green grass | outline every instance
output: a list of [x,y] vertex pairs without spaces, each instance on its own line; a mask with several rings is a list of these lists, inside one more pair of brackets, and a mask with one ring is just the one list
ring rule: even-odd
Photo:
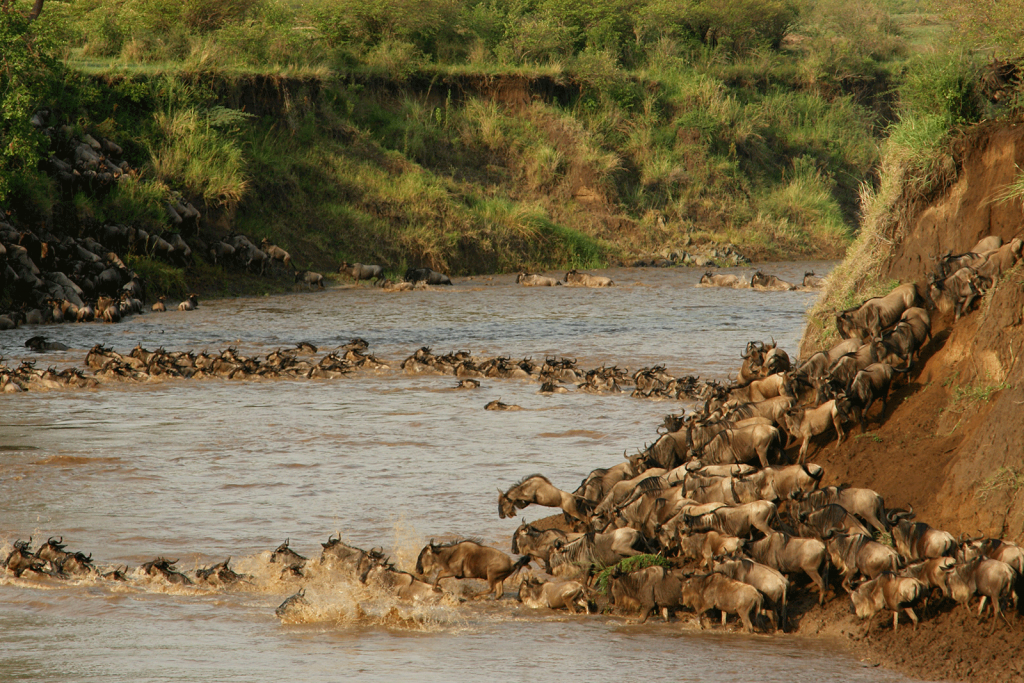
[[623,559],[615,565],[603,568],[598,572],[594,581],[595,589],[602,594],[607,595],[610,588],[609,584],[612,573],[617,570],[623,573],[628,573],[651,566],[671,567],[671,563],[663,556],[659,554],[642,554]]

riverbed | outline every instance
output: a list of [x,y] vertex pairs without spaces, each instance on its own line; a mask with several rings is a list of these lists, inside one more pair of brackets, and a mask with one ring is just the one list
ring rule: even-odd
[[[130,566],[128,583],[0,577],[0,678],[7,680],[258,681],[282,677],[306,681],[363,680],[605,680],[618,677],[684,681],[896,681],[902,678],[836,653],[836,644],[797,637],[703,633],[687,620],[638,626],[620,618],[535,612],[517,604],[511,590],[499,604],[489,600],[415,608],[314,571],[309,579],[283,577],[266,559],[282,541],[314,561],[331,533],[360,548],[381,547],[406,570],[428,540],[470,535],[505,551],[520,520],[498,519],[495,491],[537,471],[569,491],[594,467],[611,466],[655,438],[662,416],[690,404],[583,393],[541,395],[535,382],[484,379],[478,390],[456,390],[451,376],[409,376],[398,364],[420,347],[490,356],[575,358],[583,368],[614,364],[631,371],[661,363],[673,374],[724,380],[737,369],[747,340],[773,338],[794,356],[813,293],[697,288],[698,270],[674,269],[612,269],[613,289],[522,288],[509,276],[477,277],[435,290],[388,294],[370,287],[339,286],[323,292],[202,302],[198,311],[135,316],[118,325],[45,326],[0,333],[0,352],[9,364],[31,357],[40,365],[84,365],[85,352],[99,342],[125,353],[135,346],[258,353],[308,340],[325,352],[357,336],[370,342],[370,352],[391,364],[391,370],[361,371],[339,380],[180,380],[0,397],[0,489],[5,503],[0,522],[0,545],[6,554],[16,539],[62,537],[70,549],[91,552],[97,564]],[[133,570],[158,555],[177,560],[182,570],[232,558],[232,566],[253,578],[234,589],[170,588]],[[304,618],[282,623],[273,608],[305,584],[312,607]],[[830,263],[787,263],[762,266],[783,278],[798,281],[806,269],[826,273]],[[73,347],[68,352],[31,354],[21,344],[37,332]],[[517,412],[483,411],[494,398],[523,407]],[[521,512],[530,521],[552,512],[534,506]]]

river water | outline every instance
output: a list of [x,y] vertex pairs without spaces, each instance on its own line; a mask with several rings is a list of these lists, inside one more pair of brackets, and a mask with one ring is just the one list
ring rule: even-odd
[[[325,351],[360,335],[393,369],[361,372],[334,381],[171,381],[0,397],[0,549],[7,555],[16,539],[62,536],[70,549],[91,553],[100,566],[129,565],[129,583],[0,577],[0,680],[150,681],[379,680],[605,680],[616,678],[686,681],[895,681],[901,678],[836,654],[830,643],[791,637],[701,633],[688,621],[637,626],[618,618],[535,612],[507,599],[411,608],[312,566],[307,579],[281,577],[268,552],[288,537],[294,550],[314,559],[331,533],[361,547],[381,546],[403,568],[412,570],[418,550],[429,540],[471,535],[505,551],[519,520],[498,519],[495,492],[534,472],[544,473],[559,487],[572,490],[592,468],[620,463],[623,453],[652,440],[663,415],[686,404],[586,394],[539,395],[533,382],[484,379],[479,390],[457,391],[450,376],[406,376],[397,364],[420,346],[484,356],[569,356],[586,368],[608,363],[634,370],[661,362],[673,373],[723,379],[736,370],[746,341],[773,337],[794,356],[811,293],[695,288],[700,272],[682,269],[616,269],[614,289],[522,288],[509,276],[477,277],[434,291],[386,294],[368,287],[341,287],[318,293],[202,302],[198,311],[140,315],[118,325],[72,325],[0,332],[0,352],[9,364],[30,356],[22,342],[38,331],[72,346],[72,351],[32,355],[39,365],[84,364],[85,351],[98,341],[125,353],[134,346],[217,351],[230,346],[255,354],[308,339]],[[253,577],[236,589],[173,588],[134,569],[160,555],[189,570],[231,557],[232,567]],[[311,606],[284,624],[273,609],[302,585]],[[823,274],[829,263],[766,265],[765,270],[794,281],[812,268]],[[483,405],[496,398],[522,406],[519,412],[484,412]],[[552,512],[533,506],[522,513],[532,521]]]

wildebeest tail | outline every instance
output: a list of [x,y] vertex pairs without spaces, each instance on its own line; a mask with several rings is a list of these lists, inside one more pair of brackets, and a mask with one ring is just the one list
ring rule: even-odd
[[523,555],[514,563],[512,568],[513,570],[509,577],[510,578],[514,577],[519,573],[521,569],[529,565],[532,558],[530,555]]

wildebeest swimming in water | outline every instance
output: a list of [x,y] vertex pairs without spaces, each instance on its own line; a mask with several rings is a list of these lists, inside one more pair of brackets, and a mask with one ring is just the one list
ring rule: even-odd
[[45,336],[41,335],[37,335],[30,338],[25,342],[24,346],[34,351],[63,350],[69,350],[68,346],[59,342],[49,342]]
[[456,384],[455,389],[474,389],[479,388],[481,384],[478,380],[472,379],[462,379]]
[[521,406],[510,404],[503,404],[500,400],[496,399],[485,405],[485,410],[494,411],[515,411],[522,410]]
[[152,561],[144,564],[141,567],[145,574],[152,576],[161,576],[170,583],[182,585],[192,585],[193,583],[188,577],[174,568],[178,560],[170,561],[162,557],[159,557]]
[[242,580],[250,578],[248,575],[236,573],[228,566],[231,558],[230,557],[222,562],[206,568],[197,569],[195,573],[198,579],[211,583],[218,583],[226,585],[232,584]]
[[297,613],[305,606],[310,605],[309,601],[305,599],[305,587],[282,602],[275,610],[275,614],[280,618],[284,619]]
[[270,563],[280,563],[285,565],[282,570],[282,575],[289,573],[298,576],[302,576],[302,570],[308,558],[302,556],[290,549],[289,545],[290,539],[286,539],[286,541],[273,551],[270,558]]
[[429,268],[409,268],[405,275],[405,280],[412,283],[423,282],[429,285],[452,285],[450,278],[446,275],[433,270]]
[[504,581],[529,564],[531,558],[527,555],[514,562],[505,553],[469,540],[464,540],[438,545],[431,542],[423,548],[417,559],[416,573],[424,577],[436,571],[437,573],[432,583],[435,589],[442,578],[466,578],[483,579],[488,582],[490,588],[473,596],[478,597],[493,591],[496,600],[502,598]]

